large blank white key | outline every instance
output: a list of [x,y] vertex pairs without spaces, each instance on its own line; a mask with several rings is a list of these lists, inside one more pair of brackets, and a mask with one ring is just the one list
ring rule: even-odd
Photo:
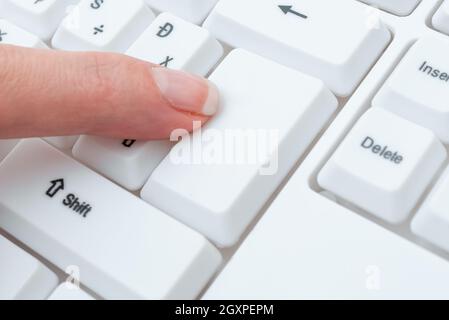
[[76,4],[80,0],[1,0],[0,8],[2,16],[36,35],[43,40],[49,40],[57,28],[60,22],[69,11],[72,6]]
[[25,299],[45,299],[57,285],[58,281],[57,276],[36,259],[0,235],[0,300]]
[[95,300],[93,297],[77,286],[69,282],[65,283],[63,283],[58,286],[48,299],[49,300],[68,300],[72,301],[77,300]]
[[4,19],[0,19],[0,44],[7,44],[27,47],[34,48],[47,48],[47,46],[36,36]]
[[191,22],[198,24],[202,22],[206,17],[218,0],[181,0],[183,1],[175,0],[145,0],[149,5],[160,11],[166,11],[170,12]]
[[351,0],[330,1],[326,0],[293,0],[289,2],[290,6],[279,6],[278,1],[268,0],[221,0],[206,21],[205,26],[219,39],[233,46],[248,49],[283,64],[322,79],[328,87],[338,95],[343,96],[350,95],[387,45],[391,36],[386,27],[380,22],[372,24],[364,4]]
[[418,41],[410,50],[400,63],[373,101],[373,106],[384,108],[412,121],[433,130],[443,142],[449,143],[449,106],[447,102],[449,99],[449,62],[447,58],[449,55],[449,41],[443,41],[430,38],[426,38]]
[[130,0],[124,1],[82,0],[63,21],[57,31],[52,41],[53,48],[60,49],[78,51],[91,50],[104,51],[125,52],[137,38],[150,24],[154,19],[154,13],[144,4],[142,0]]
[[321,187],[385,220],[394,223],[402,222],[416,205],[421,195],[443,163],[447,155],[444,147],[431,131],[410,122],[382,109],[370,109],[357,123],[319,174],[318,181]]
[[424,203],[412,221],[412,229],[414,233],[424,238],[447,251],[449,251],[449,169],[446,170],[442,177]]
[[144,185],[153,171],[167,155],[172,147],[173,143],[167,140],[151,141],[146,142],[129,139],[120,140],[93,136],[82,136],[73,148],[73,156],[102,174],[130,190],[138,190]]
[[432,23],[435,28],[449,35],[449,1],[445,0],[442,4],[441,6],[435,14],[432,19]]
[[164,13],[159,16],[131,47],[127,52],[128,55],[174,69],[183,70],[203,76],[207,74],[223,55],[223,49],[219,42],[210,35],[209,31],[187,22],[171,14]]
[[203,237],[167,216],[90,170],[86,168],[40,139],[31,139],[20,143],[0,166],[0,226],[64,271],[73,266],[79,268],[81,282],[104,298],[147,299],[194,298],[213,273],[220,262],[220,255]]
[[236,243],[243,232],[314,138],[327,122],[337,107],[337,100],[320,81],[240,49],[232,52],[211,76],[210,80],[218,86],[222,95],[221,111],[210,121],[202,132],[198,131],[192,138],[185,138],[172,149],[169,155],[153,173],[142,191],[143,199],[153,204],[204,234],[221,246],[230,246]]
[[449,264],[444,260],[355,214],[317,194],[304,191],[305,180],[293,177],[237,252],[204,297],[206,299],[387,299],[449,299]]
[[374,6],[382,9],[394,14],[401,16],[405,16],[411,14],[413,10],[414,10],[421,0],[359,0],[361,1]]

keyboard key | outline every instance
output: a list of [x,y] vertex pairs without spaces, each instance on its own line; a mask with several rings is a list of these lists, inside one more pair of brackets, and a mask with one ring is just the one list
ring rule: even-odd
[[15,25],[4,19],[0,19],[0,45],[5,44],[35,48],[48,48],[39,38],[32,34]]
[[447,251],[449,251],[449,173],[449,169],[446,170],[442,177],[417,213],[412,222],[412,231],[416,234]]
[[384,110],[376,108],[368,111],[358,122],[322,170],[318,176],[318,181],[321,187],[367,211],[391,223],[399,223],[405,220],[417,203],[422,194],[447,157],[446,150],[430,130],[423,128]]
[[410,50],[384,85],[373,101],[373,106],[377,107],[381,107],[397,114],[418,124],[426,127],[434,131],[437,136],[445,143],[449,143],[449,106],[447,102],[449,99],[449,61],[446,59],[449,54],[449,41],[443,41],[430,38],[425,38],[418,41]]
[[441,6],[435,14],[432,19],[432,23],[434,27],[440,31],[449,35],[449,1],[445,0],[442,4]]
[[147,3],[152,7],[160,11],[166,11],[170,12],[191,22],[196,24],[200,24],[206,17],[218,0],[185,0],[181,1],[177,0],[146,0]]
[[0,165],[0,206],[2,210],[0,217],[0,226],[62,270],[75,266],[79,269],[82,283],[106,299],[157,299],[194,298],[214,273],[220,262],[220,254],[203,237],[140,200],[39,139],[23,140]]
[[359,0],[365,3],[369,4],[384,10],[399,16],[406,16],[412,13],[421,0],[393,0],[395,1],[389,0]]
[[1,3],[0,7],[2,15],[12,22],[31,32],[40,38],[46,41],[50,39],[56,30],[61,21],[69,11],[72,6],[76,4],[79,0],[13,0],[1,0]]
[[247,299],[264,299],[269,300],[290,299],[449,299],[449,266],[448,262],[379,226],[353,213],[309,189],[304,176],[304,170],[299,170],[288,183],[213,284],[203,298],[208,299],[230,299],[234,300]]
[[82,136],[73,148],[73,153],[74,157],[117,183],[130,190],[138,190],[144,185],[153,171],[167,155],[172,147],[172,142],[163,140],[142,142],[130,139],[119,140],[115,139],[92,136]]
[[171,151],[150,177],[141,194],[143,199],[198,230],[221,246],[231,246],[236,243],[245,229],[335,111],[337,106],[337,100],[320,81],[238,48],[230,54],[211,76],[210,80],[218,86],[222,95],[221,111],[206,126],[202,131],[198,131],[190,138],[184,138]]
[[388,44],[391,36],[387,28],[380,22],[375,25],[368,23],[373,19],[367,19],[366,7],[361,3],[351,0],[332,1],[324,0],[291,0],[289,6],[280,6],[273,0],[221,0],[217,5],[205,22],[204,26],[208,29],[219,39],[235,47],[244,48],[323,80],[328,87],[339,96],[347,96],[351,94]]
[[110,51],[122,53],[126,51],[130,46],[150,24],[155,18],[154,13],[140,0],[116,1],[100,1],[82,0],[62,22],[52,40],[52,44],[55,49],[59,49],[77,51]]
[[173,69],[182,70],[204,76],[215,66],[223,54],[223,49],[219,42],[212,37],[208,31],[195,25],[189,23],[177,17],[167,13],[162,13],[131,47],[127,52],[128,55]]
[[67,283],[63,283],[56,288],[56,289],[51,295],[48,299],[49,300],[68,300],[72,301],[79,300],[95,300],[92,296],[88,294],[80,288],[68,282]]
[[0,235],[0,300],[30,300],[45,299],[57,285],[58,281],[57,276],[36,259]]

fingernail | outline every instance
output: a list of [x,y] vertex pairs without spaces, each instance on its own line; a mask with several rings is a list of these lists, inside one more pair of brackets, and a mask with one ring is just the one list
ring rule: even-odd
[[152,74],[155,81],[158,86],[161,93],[168,102],[175,108],[186,111],[202,114],[207,116],[211,116],[217,112],[219,101],[219,95],[218,90],[214,84],[206,79],[180,71],[177,71],[166,68],[158,67],[154,67],[152,70]]

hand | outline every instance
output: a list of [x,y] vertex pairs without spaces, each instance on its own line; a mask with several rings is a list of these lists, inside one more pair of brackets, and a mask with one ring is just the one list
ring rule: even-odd
[[218,91],[208,80],[182,72],[174,71],[120,54],[87,52],[83,53],[65,52],[50,50],[30,49],[6,45],[0,45],[0,131],[0,139],[88,134],[122,138],[148,140],[168,138],[173,130],[180,129],[193,130],[193,121],[205,122],[216,112],[218,104]]

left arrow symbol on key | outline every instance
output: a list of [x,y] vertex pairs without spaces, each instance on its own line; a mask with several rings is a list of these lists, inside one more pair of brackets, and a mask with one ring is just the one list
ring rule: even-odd
[[46,191],[46,195],[52,198],[61,190],[64,190],[64,179],[57,179],[50,182],[51,184],[50,188]]
[[293,6],[291,5],[279,5],[278,7],[280,8],[285,15],[290,14],[288,13],[293,14],[300,17],[307,20],[308,16],[298,12],[298,11],[293,10]]

